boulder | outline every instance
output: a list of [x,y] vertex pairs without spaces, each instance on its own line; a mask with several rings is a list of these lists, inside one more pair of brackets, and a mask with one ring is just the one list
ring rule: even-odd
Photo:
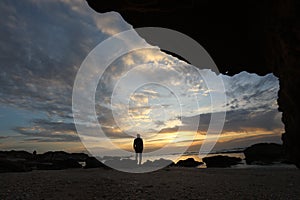
[[85,161],[85,167],[83,168],[107,168],[107,166],[98,160],[94,157],[88,157]]
[[175,165],[173,164],[175,163],[171,160],[163,159],[162,158],[157,160],[152,161],[148,160],[144,163],[143,164],[144,167],[150,167],[161,168],[171,166]]
[[128,159],[113,159],[105,161],[105,163],[107,166],[111,166],[112,167],[116,166],[120,168],[127,169],[131,168],[135,168],[137,167],[137,163],[136,160]]
[[55,160],[51,162],[37,162],[36,165],[36,169],[41,170],[58,170],[74,168],[82,168],[82,166],[76,160],[72,159],[67,159],[65,160]]
[[179,160],[176,164],[176,166],[183,167],[196,167],[203,164],[203,162],[195,161],[194,158],[189,158],[185,160]]
[[61,168],[57,165],[53,164],[55,163],[49,162],[40,162],[36,163],[36,169],[41,170],[58,170],[63,169]]
[[24,172],[33,170],[29,167],[27,167],[24,161],[17,161],[5,159],[0,159],[0,172]]
[[81,153],[69,153],[62,151],[48,151],[48,152],[41,154],[39,154],[36,156],[38,161],[43,162],[48,162],[57,161],[68,160],[70,159],[75,160],[81,162],[85,161],[89,156],[87,154]]
[[70,156],[70,158],[80,162],[84,162],[89,156],[87,154],[83,153],[71,153]]
[[240,163],[241,163],[242,159],[237,157],[234,157],[224,156],[219,155],[217,156],[206,157],[202,159],[206,164],[207,168],[214,167],[221,167],[219,168],[231,167],[232,165],[236,165]]
[[284,157],[284,151],[282,145],[273,143],[258,143],[260,144],[255,144],[249,147],[244,150],[245,158],[247,164],[260,164],[262,165],[271,164],[275,162],[282,162],[285,160]]
[[54,161],[53,163],[56,167],[57,165],[57,168],[61,169],[76,168],[82,168],[82,166],[74,159],[70,158],[69,159],[58,161]]
[[37,157],[38,160],[43,162],[47,162],[55,160],[66,160],[70,158],[71,157],[69,153],[62,151],[49,151],[47,152],[42,154],[38,154]]

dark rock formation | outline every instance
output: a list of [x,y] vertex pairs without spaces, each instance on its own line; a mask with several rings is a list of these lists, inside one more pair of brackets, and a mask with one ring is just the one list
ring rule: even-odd
[[27,164],[23,161],[18,160],[18,161],[15,160],[3,159],[1,157],[0,162],[0,172],[22,172],[31,171],[32,169],[26,165]]
[[42,154],[38,154],[37,156],[37,160],[45,162],[47,161],[60,160],[64,160],[69,158],[70,154],[66,152],[62,151],[50,151]]
[[9,172],[28,171],[36,169],[41,170],[53,170],[73,168],[79,168],[83,167],[78,163],[86,160],[89,156],[83,153],[69,153],[61,151],[53,152],[47,152],[43,154],[32,154],[28,152],[24,151],[17,151],[11,150],[13,151],[0,151],[0,172]]
[[43,154],[37,154],[36,157],[37,165],[37,169],[50,170],[66,169],[71,168],[79,168],[83,167],[78,163],[84,161],[89,157],[87,154],[81,153],[69,153],[62,151],[50,151]]
[[143,166],[146,167],[162,168],[170,166],[174,166],[175,165],[173,161],[172,160],[168,160],[164,159],[160,158],[162,159],[151,161],[147,160],[144,164],[143,162]]
[[51,162],[37,162],[35,163],[36,167],[36,169],[41,170],[59,170],[63,169],[78,168],[82,168],[82,166],[76,160],[72,159],[67,159],[65,160],[54,160]]
[[0,172],[23,172],[30,171],[33,169],[30,163],[34,158],[34,157],[31,153],[24,151],[17,151],[14,150],[10,151],[0,151]]
[[95,10],[102,13],[110,11],[118,11],[124,18],[124,19],[135,27],[144,27],[149,26],[169,28],[179,31],[188,35],[199,42],[208,52],[217,64],[221,73],[228,72],[229,75],[233,75],[242,71],[246,71],[262,75],[273,72],[279,78],[280,84],[280,90],[278,94],[278,98],[279,110],[283,112],[282,120],[285,125],[285,132],[282,137],[283,142],[286,152],[290,159],[300,168],[300,135],[299,131],[300,111],[298,90],[300,83],[300,72],[299,68],[300,58],[299,54],[300,26],[299,20],[300,8],[298,0],[276,0],[272,1],[264,0],[247,0],[243,1],[237,0],[220,1],[214,0],[203,0],[199,1],[189,0],[184,1],[178,0],[168,0],[158,1],[146,0],[142,1],[130,0],[125,1],[115,0],[108,1],[92,0],[87,0],[88,4]]
[[237,157],[233,157],[225,156],[217,155],[219,156],[206,157],[202,159],[206,164],[207,168],[214,167],[218,167],[222,168],[231,167],[232,165],[236,165],[241,163],[242,159]]
[[61,168],[61,169],[76,168],[82,168],[82,167],[78,162],[77,160],[70,158],[68,159],[59,161],[55,161],[53,162],[54,164],[55,165]]
[[136,168],[137,167],[137,163],[136,160],[128,159],[111,159],[113,160],[108,160],[103,163],[106,163],[104,164],[113,168],[115,167],[126,169]]
[[40,161],[57,161],[61,160],[74,159],[74,160],[82,162],[89,157],[87,154],[81,153],[69,153],[62,151],[50,151],[43,154],[37,154],[37,159]]
[[203,164],[203,162],[199,162],[194,160],[194,158],[188,158],[185,160],[179,160],[176,164],[176,166],[181,167],[196,167]]
[[94,157],[90,157],[86,159],[85,162],[85,168],[107,168],[107,166],[98,160]]
[[284,151],[282,145],[273,143],[258,143],[260,144],[256,144],[249,147],[244,150],[245,158],[247,164],[271,164],[275,162],[281,162],[285,160],[284,153]]
[[89,156],[87,154],[83,153],[71,153],[70,158],[80,162],[84,162],[88,157],[89,159]]

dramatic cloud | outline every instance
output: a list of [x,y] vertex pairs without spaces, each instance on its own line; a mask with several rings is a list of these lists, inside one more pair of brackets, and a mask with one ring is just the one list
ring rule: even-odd
[[37,139],[40,141],[47,142],[51,141],[52,142],[57,142],[61,141],[66,142],[70,142],[79,141],[74,124],[72,123],[55,122],[51,122],[47,120],[37,120],[33,122],[31,127],[16,127],[15,130],[16,131],[21,134],[32,138]]
[[116,29],[120,31],[131,28],[117,13],[98,14],[91,10],[85,2],[80,0],[72,1],[65,1],[61,0],[53,1],[47,0],[42,2],[38,1],[28,0],[20,1],[16,0],[0,1],[1,16],[0,21],[1,26],[0,33],[1,40],[0,43],[1,63],[0,82],[1,86],[0,91],[0,103],[23,108],[35,110],[44,111],[50,114],[65,116],[71,116],[71,96],[73,83],[78,69],[81,63],[90,51],[100,42],[109,36],[108,29]]
[[[281,114],[276,110],[268,110],[258,111],[262,108],[256,109],[244,109],[228,111],[226,114],[226,119],[223,130],[223,133],[230,132],[246,132],[249,130],[259,129],[262,130],[270,131],[278,129],[283,129],[283,125],[281,121],[280,122]],[[199,131],[202,132],[206,132],[211,118],[211,114],[200,114]],[[183,126],[183,130],[189,130],[190,125],[189,124],[192,120],[193,117],[182,118]],[[178,128],[178,127],[173,129],[175,132]],[[163,131],[166,132],[166,130]]]
[[272,109],[277,109],[277,95],[279,88],[279,82],[277,77],[272,74],[268,74],[264,76],[259,76],[255,74],[251,74],[246,72],[241,72],[241,73],[233,76],[233,77],[222,75],[224,82],[226,90],[226,95],[228,99],[227,109],[231,110],[240,109],[244,109],[261,108],[261,110]]

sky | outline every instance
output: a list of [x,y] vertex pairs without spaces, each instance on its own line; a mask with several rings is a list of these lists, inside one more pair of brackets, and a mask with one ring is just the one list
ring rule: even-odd
[[[158,149],[172,141],[177,134],[181,137],[173,145],[175,151],[178,146],[186,146],[191,144],[190,151],[197,151],[205,138],[211,115],[211,95],[218,95],[221,91],[209,89],[205,80],[223,79],[227,100],[225,104],[221,103],[214,108],[214,112],[226,112],[225,124],[221,135],[214,150],[230,149],[244,147],[260,142],[272,142],[281,143],[280,138],[284,128],[281,119],[281,114],[277,109],[277,94],[279,87],[278,78],[271,74],[263,76],[242,72],[231,77],[223,74],[216,74],[209,69],[199,70],[188,64],[162,52],[157,48],[131,52],[118,58],[109,66],[100,80],[95,94],[96,112],[100,124],[107,137],[111,139],[115,145],[125,150],[132,151],[132,138],[137,133],[141,133],[146,145],[145,150],[150,151]],[[13,149],[43,152],[51,150],[63,150],[71,152],[86,152],[85,146],[81,142],[74,124],[72,109],[72,94],[75,77],[85,57],[101,42],[119,32],[133,28],[117,12],[97,13],[89,8],[85,1],[79,0],[45,0],[41,1],[33,0],[1,0],[0,5],[0,86],[0,150],[9,150]],[[127,95],[129,89],[145,79],[153,79],[158,82],[168,84],[169,88],[159,84],[138,85],[133,94]],[[196,133],[190,132],[194,119],[200,117],[199,126]],[[104,146],[108,150],[114,150],[108,145]],[[93,145],[97,146],[96,141]]]

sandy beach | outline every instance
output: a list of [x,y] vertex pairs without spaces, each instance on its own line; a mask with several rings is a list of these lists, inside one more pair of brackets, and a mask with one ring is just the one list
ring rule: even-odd
[[2,173],[0,181],[0,199],[73,199],[71,200],[80,199],[300,199],[300,170],[296,169],[276,168],[227,169],[212,169],[180,168],[173,167],[160,170],[155,172],[140,174],[131,174],[108,169],[83,169],[40,171],[35,171],[23,173]]

